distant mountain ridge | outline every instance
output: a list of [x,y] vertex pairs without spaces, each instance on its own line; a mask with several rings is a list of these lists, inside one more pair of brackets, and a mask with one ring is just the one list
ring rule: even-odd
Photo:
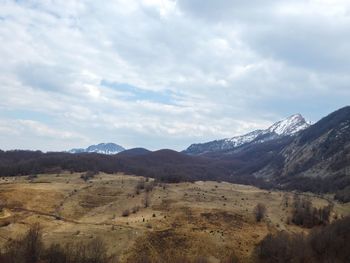
[[[174,182],[204,180],[217,180],[245,184],[250,184],[265,188],[287,189],[318,193],[335,193],[337,199],[346,202],[350,202],[350,106],[346,106],[328,115],[306,129],[301,129],[302,125],[296,125],[302,119],[294,115],[286,119],[293,120],[279,122],[263,132],[258,130],[250,134],[253,141],[227,151],[224,150],[197,155],[169,150],[160,150],[153,152],[140,148],[131,149],[123,153],[114,155],[80,154],[70,154],[66,152],[51,152],[45,153],[38,151],[0,151],[0,176],[12,176],[45,173],[57,173],[57,170],[78,172],[85,171],[99,171],[107,173],[123,172],[124,173],[156,178],[165,182]],[[271,139],[274,135],[275,139]]]
[[289,136],[293,135],[311,126],[305,121],[304,117],[300,114],[295,114],[283,120],[279,121],[275,123],[265,130],[256,130],[241,136],[237,136],[229,138],[191,145],[183,152],[189,154],[194,155],[198,155],[215,152],[233,150],[239,147],[249,143],[260,143],[275,139],[280,137]]
[[68,152],[71,153],[75,154],[80,153],[95,153],[111,155],[121,153],[119,152],[125,151],[125,148],[117,144],[113,143],[99,143],[101,144],[93,145],[92,145],[84,149],[85,148],[77,148],[69,150]]
[[139,148],[134,148],[125,150],[117,154],[119,155],[117,156],[121,156],[130,157],[144,155],[152,152],[148,150],[147,149],[138,147]]

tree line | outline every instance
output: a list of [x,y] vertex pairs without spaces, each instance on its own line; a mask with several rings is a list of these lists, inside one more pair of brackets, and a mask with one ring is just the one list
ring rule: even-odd
[[160,181],[170,183],[176,183],[184,181],[209,180],[225,181],[233,183],[252,185],[266,189],[272,189],[308,191],[316,193],[326,193],[331,192],[336,193],[336,198],[344,203],[350,201],[350,177],[341,173],[335,176],[323,178],[314,178],[291,176],[280,177],[276,175],[273,180],[265,181],[262,177],[256,178],[253,174],[266,165],[274,166],[277,172],[284,161],[275,154],[264,154],[267,150],[277,151],[284,145],[272,144],[261,145],[253,150],[236,154],[234,158],[225,158],[189,156],[185,154],[167,150],[153,152],[139,156],[107,155],[92,153],[73,154],[61,152],[55,152],[43,153],[39,151],[0,151],[0,176],[34,175],[41,173],[59,173],[63,171],[78,172],[88,172],[92,174],[98,172],[113,173],[120,172],[155,178]]
[[331,262],[335,263],[350,262],[350,217],[346,217],[348,218],[340,219],[329,225],[317,227],[312,229],[309,235],[301,234],[303,233],[296,234],[288,233],[284,231],[279,232],[276,234],[268,234],[259,244],[255,250],[255,261],[261,262],[276,263],[284,262],[288,263],[297,262],[322,263]]

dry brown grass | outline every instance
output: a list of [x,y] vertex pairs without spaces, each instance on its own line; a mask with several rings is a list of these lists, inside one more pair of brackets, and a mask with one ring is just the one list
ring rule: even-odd
[[[147,193],[146,189],[140,189],[140,194],[135,194],[135,189],[142,178],[118,174],[114,175],[98,174],[88,183],[80,178],[80,174],[62,174],[58,176],[52,175],[40,175],[31,182],[22,177],[0,180],[0,199],[5,201],[5,210],[0,216],[0,246],[9,238],[13,238],[25,232],[31,224],[38,222],[42,225],[44,233],[43,238],[46,245],[59,242],[64,243],[71,241],[85,241],[97,237],[102,238],[108,246],[108,254],[117,254],[121,262],[143,262],[142,259],[147,258],[152,262],[203,262],[204,258],[209,262],[223,262],[232,256],[232,251],[243,262],[249,262],[255,245],[271,231],[282,230],[293,232],[308,231],[285,223],[291,209],[283,204],[284,193],[274,191],[270,192],[253,187],[226,183],[208,182],[185,183],[157,186]],[[257,203],[264,203],[267,209],[267,215],[260,223],[256,223],[253,212]],[[350,205],[335,204],[334,211],[340,216],[350,215]],[[328,204],[324,198],[311,197],[316,207]],[[148,194],[150,206],[144,207],[144,196]],[[125,210],[131,211],[128,217],[121,216]]]

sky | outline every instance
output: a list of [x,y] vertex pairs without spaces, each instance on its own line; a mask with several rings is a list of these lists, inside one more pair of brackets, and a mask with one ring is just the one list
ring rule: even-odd
[[49,151],[61,151],[103,142],[114,142],[127,148],[144,147],[153,150],[164,148],[183,150],[191,144],[240,135],[258,128],[266,128],[275,122],[296,113],[301,113],[308,121],[315,122],[329,113],[350,103],[350,0],[306,0],[302,1],[252,0],[248,1],[228,0],[121,0],[114,1],[76,0],[20,0],[14,1],[0,0],[0,149],[27,149]]

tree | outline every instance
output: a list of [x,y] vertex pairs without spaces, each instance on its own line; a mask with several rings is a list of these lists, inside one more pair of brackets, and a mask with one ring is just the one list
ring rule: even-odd
[[43,248],[43,246],[41,228],[39,224],[34,224],[28,231],[26,235],[23,240],[24,251],[26,260],[27,263],[35,263],[39,260],[41,252],[42,252]]
[[143,200],[143,203],[145,208],[149,207],[150,203],[150,200],[148,192],[145,192],[145,196]]
[[318,208],[313,207],[311,200],[308,198],[301,198],[295,194],[293,204],[292,218],[292,222],[297,225],[300,225],[304,227],[310,228],[317,225],[328,224],[329,222],[331,212],[333,208],[331,204],[322,208]]
[[266,208],[264,204],[260,203],[258,203],[254,209],[254,214],[257,222],[259,222],[265,217],[266,213]]

